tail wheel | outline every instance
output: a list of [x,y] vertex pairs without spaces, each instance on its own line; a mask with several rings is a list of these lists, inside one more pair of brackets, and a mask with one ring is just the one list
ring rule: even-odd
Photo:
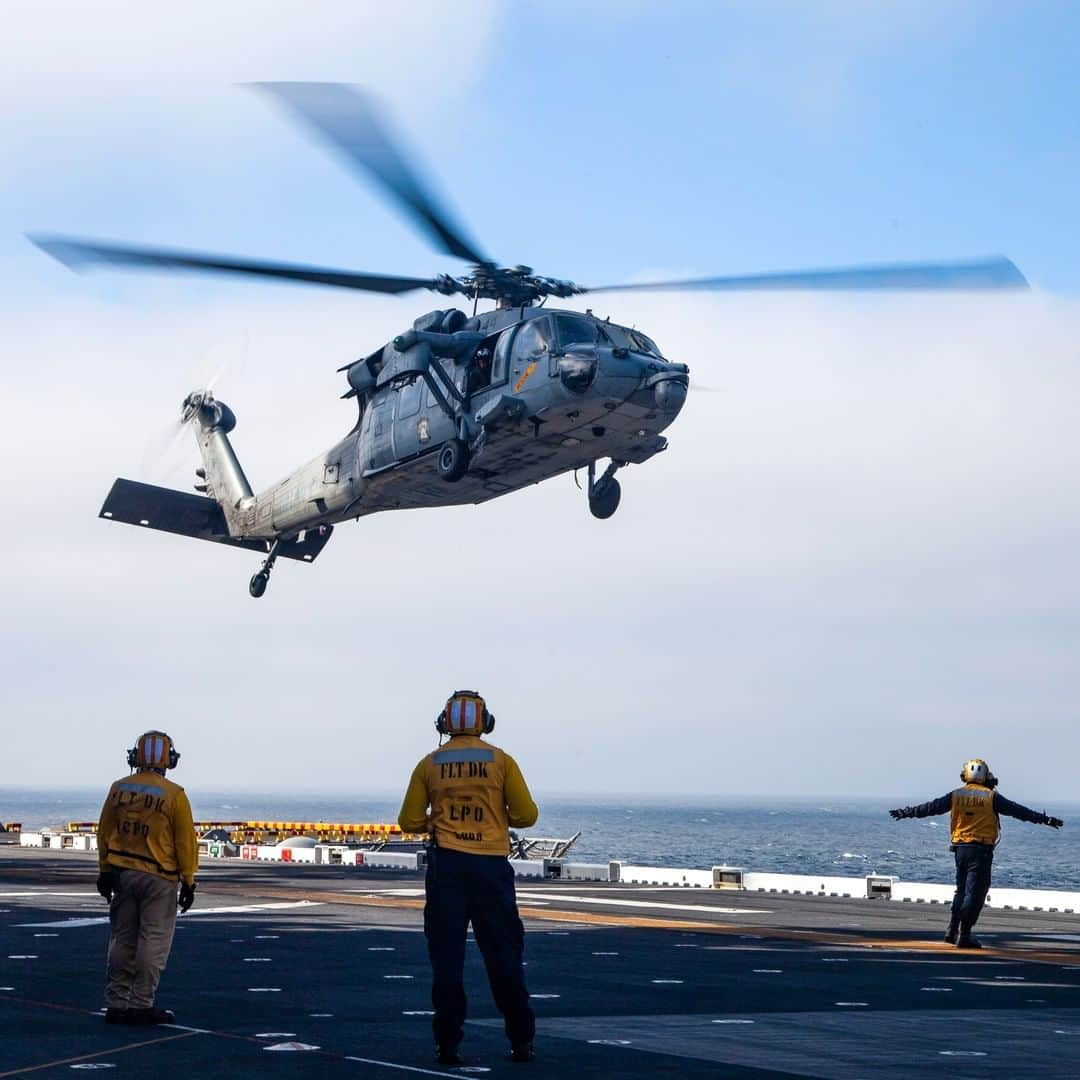
[[249,586],[249,593],[254,598],[259,598],[264,594],[268,584],[269,578],[269,574],[264,571],[259,571],[250,579]]
[[448,482],[458,482],[465,474],[469,465],[469,454],[468,447],[460,439],[454,438],[445,443],[440,449],[437,458],[437,469],[441,478]]

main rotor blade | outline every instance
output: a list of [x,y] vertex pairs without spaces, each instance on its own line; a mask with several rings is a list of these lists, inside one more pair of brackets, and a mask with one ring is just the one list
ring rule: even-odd
[[443,280],[414,278],[353,272],[256,260],[250,260],[139,246],[124,246],[46,236],[30,236],[31,241],[48,254],[73,270],[80,270],[102,265],[112,265],[173,271],[233,274],[285,280],[371,292],[397,294],[419,289],[431,289]]
[[465,236],[449,215],[424,188],[379,121],[377,111],[367,97],[350,87],[335,83],[268,82],[253,84],[271,95],[311,126],[343,156],[369,174],[409,211],[448,253],[474,264],[486,264],[490,262]]
[[883,291],[888,290],[911,291],[974,291],[1028,288],[1028,282],[1018,268],[1008,258],[997,257],[978,260],[951,262],[899,264],[876,266],[770,273],[635,284],[631,283],[596,287],[583,287],[580,292],[638,290],[795,291]]

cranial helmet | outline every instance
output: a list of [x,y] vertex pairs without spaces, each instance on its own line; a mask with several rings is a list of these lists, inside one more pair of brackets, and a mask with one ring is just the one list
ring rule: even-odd
[[177,766],[181,754],[175,750],[171,737],[162,731],[151,730],[138,737],[135,745],[128,751],[127,760],[130,767],[141,769],[155,769],[163,771]]
[[988,765],[983,759],[970,759],[963,766],[959,777],[966,783],[973,783],[986,786],[990,786],[992,780],[997,781],[993,777]]
[[485,700],[475,691],[467,690],[460,690],[453,693],[436,719],[435,724],[438,733],[446,735],[478,735],[490,733],[494,728],[495,716],[488,711]]

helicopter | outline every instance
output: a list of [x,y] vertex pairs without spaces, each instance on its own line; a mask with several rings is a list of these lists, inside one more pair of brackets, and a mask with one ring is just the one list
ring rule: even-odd
[[[471,314],[455,306],[428,311],[393,340],[339,369],[358,408],[356,423],[342,439],[269,489],[254,492],[229,440],[236,414],[208,388],[195,389],[182,401],[181,422],[193,430],[202,461],[194,494],[118,478],[105,499],[99,517],[260,552],[265,557],[248,584],[251,597],[263,596],[277,558],[314,562],[338,523],[386,510],[481,503],[561,474],[586,470],[588,508],[598,520],[612,517],[621,500],[618,470],[645,463],[669,446],[663,433],[679,415],[690,387],[689,366],[669,360],[645,332],[582,312],[549,308],[546,301],[595,293],[634,290],[786,291],[797,290],[983,290],[1027,288],[1025,276],[1005,257],[591,286],[537,274],[528,265],[502,266],[480,250],[427,191],[365,93],[345,84],[297,82],[255,84],[388,194],[443,252],[469,264],[466,274],[413,278],[33,234],[36,246],[72,269],[113,266],[152,270],[238,275],[393,295],[423,290],[472,301]],[[494,307],[480,312],[479,301],[494,301]]]

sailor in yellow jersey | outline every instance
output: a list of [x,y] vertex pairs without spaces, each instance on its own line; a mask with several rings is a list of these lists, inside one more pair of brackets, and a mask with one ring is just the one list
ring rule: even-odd
[[508,863],[510,827],[527,827],[536,822],[539,813],[515,759],[480,737],[491,732],[495,721],[483,698],[473,691],[456,691],[435,721],[440,735],[449,735],[449,743],[424,757],[413,772],[397,822],[405,832],[429,832],[424,923],[433,975],[434,1034],[437,1060],[444,1065],[461,1064],[458,1052],[467,1011],[463,975],[467,927],[471,921],[484,962],[495,1003],[503,1015],[513,1061],[532,1061],[535,1024],[523,973],[524,930],[517,909],[513,870]]
[[972,759],[964,764],[960,775],[964,786],[928,803],[891,810],[893,819],[934,816],[949,812],[951,816],[951,850],[955,853],[956,885],[949,926],[944,940],[961,948],[981,948],[980,942],[970,933],[980,914],[990,887],[993,853],[1000,836],[1000,814],[1033,823],[1061,829],[1063,821],[1009,800],[995,790],[998,782],[983,759]]
[[175,768],[180,756],[167,733],[151,731],[142,734],[127,755],[133,774],[113,782],[102,808],[98,826],[99,875],[96,889],[110,904],[111,931],[107,962],[106,1023],[149,1025],[174,1022],[173,1012],[153,1006],[157,987],[171,948],[178,906],[185,913],[194,902],[197,844],[189,801],[182,787],[165,778],[166,769]]

